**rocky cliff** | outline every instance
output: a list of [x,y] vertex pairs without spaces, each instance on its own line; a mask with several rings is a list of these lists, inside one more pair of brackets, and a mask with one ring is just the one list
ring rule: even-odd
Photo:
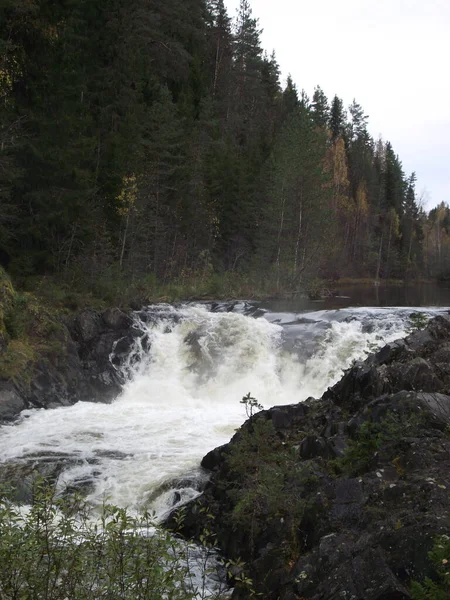
[[[260,412],[249,419],[228,444],[209,453],[203,460],[203,467],[211,472],[211,478],[202,496],[188,506],[180,527],[186,536],[217,541],[219,548],[229,559],[244,559],[246,576],[251,577],[254,591],[266,600],[321,599],[394,600],[411,598],[411,581],[437,576],[428,554],[437,535],[450,532],[450,316],[438,316],[426,328],[390,345],[351,368],[342,379],[320,399]],[[233,599],[250,598],[249,585],[240,585],[240,567],[233,566],[236,586]]]

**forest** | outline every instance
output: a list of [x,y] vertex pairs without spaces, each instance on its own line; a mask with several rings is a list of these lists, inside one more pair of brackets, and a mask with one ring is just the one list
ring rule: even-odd
[[276,55],[263,52],[260,25],[247,0],[241,0],[235,19],[231,19],[222,0],[0,0],[0,262],[17,282],[48,276],[72,286],[101,290],[101,282],[122,280],[127,285],[209,280],[225,276],[245,279],[269,293],[296,290],[313,278],[335,280],[345,277],[380,279],[444,279],[450,276],[450,208],[443,203],[427,213],[416,189],[416,173],[405,173],[391,142],[371,137],[365,109],[355,100],[347,108],[339,95],[328,99],[318,84],[311,98],[289,76],[282,86]]

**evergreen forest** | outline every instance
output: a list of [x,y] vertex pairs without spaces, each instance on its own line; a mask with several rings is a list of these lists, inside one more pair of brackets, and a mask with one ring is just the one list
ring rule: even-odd
[[347,277],[381,279],[447,278],[450,274],[450,210],[444,202],[427,214],[416,191],[416,173],[406,173],[391,142],[370,137],[365,109],[355,101],[347,108],[337,95],[329,99],[318,84],[311,98],[289,77],[283,86],[275,54],[267,55],[261,46],[261,29],[248,0],[241,0],[235,19],[230,17],[222,0],[0,0],[0,262],[17,282],[45,276],[75,286],[96,289],[105,279],[155,284],[234,277],[252,281],[267,292],[299,289],[310,278],[336,279]]

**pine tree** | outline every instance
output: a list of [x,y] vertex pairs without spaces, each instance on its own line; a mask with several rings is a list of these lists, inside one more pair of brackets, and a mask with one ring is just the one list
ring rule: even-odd
[[210,12],[210,21],[208,34],[209,38],[211,62],[211,81],[212,97],[220,99],[221,106],[226,106],[225,113],[228,111],[228,99],[231,91],[233,56],[233,42],[231,26],[231,20],[228,16],[223,0],[209,0],[208,4],[208,8]]
[[[346,139],[349,165],[350,169],[351,195],[356,200],[359,186],[364,183],[369,199],[375,188],[376,174],[374,168],[374,143],[367,130],[367,124],[368,118],[365,114],[361,106],[354,100],[349,108],[350,118],[346,128]],[[376,204],[375,198],[369,203]]]
[[368,118],[355,100],[349,108],[349,123],[341,100],[335,95],[330,106],[321,86],[316,87],[311,102],[304,90],[299,94],[290,75],[282,92],[279,84],[280,71],[275,54],[263,54],[258,20],[254,17],[248,0],[241,0],[233,28],[222,0],[5,0],[0,3],[0,256],[14,274],[56,273],[69,278],[71,268],[93,285],[105,269],[121,269],[121,276],[154,273],[163,281],[211,268],[248,270],[257,249],[275,268],[279,284],[297,285],[307,268],[384,277],[417,274],[426,262],[430,273],[445,274],[450,248],[450,210],[442,205],[426,219],[416,199],[414,175],[406,180],[400,160],[389,143],[374,142],[368,132]]
[[311,101],[307,93],[303,88],[300,95],[299,103],[302,108],[308,111],[310,111],[311,107]]
[[240,4],[236,21],[235,30],[235,46],[234,53],[237,70],[241,74],[245,74],[249,76],[259,72],[261,65],[263,51],[262,50],[260,39],[261,30],[259,28],[258,20],[252,17],[252,9],[248,0],[240,0]]
[[275,134],[281,122],[281,111],[282,107],[280,81],[280,69],[273,51],[270,58],[265,54],[261,70],[261,79],[263,96],[262,101],[262,112],[260,116],[260,121],[262,125],[262,141],[264,158],[269,155],[272,147]]

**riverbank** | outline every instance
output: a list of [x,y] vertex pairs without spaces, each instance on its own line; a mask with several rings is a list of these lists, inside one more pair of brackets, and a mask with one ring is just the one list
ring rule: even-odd
[[[317,277],[306,277],[302,284],[291,287],[279,287],[273,277],[269,274],[244,274],[236,272],[212,273],[210,271],[190,273],[170,281],[159,281],[153,276],[129,279],[122,271],[107,271],[101,277],[88,283],[79,278],[58,278],[50,276],[21,278],[14,282],[14,286],[22,295],[30,294],[40,299],[42,304],[54,309],[68,313],[88,308],[96,310],[104,310],[110,306],[118,307],[123,310],[136,309],[152,303],[189,301],[194,300],[215,301],[219,300],[246,299],[260,301],[274,299],[288,299],[306,297],[321,299],[338,294],[343,288],[356,286],[369,288],[376,287],[435,284],[435,281],[421,279],[413,281],[391,279],[378,281],[372,278],[345,278],[329,280]],[[2,269],[0,279],[8,277]]]

